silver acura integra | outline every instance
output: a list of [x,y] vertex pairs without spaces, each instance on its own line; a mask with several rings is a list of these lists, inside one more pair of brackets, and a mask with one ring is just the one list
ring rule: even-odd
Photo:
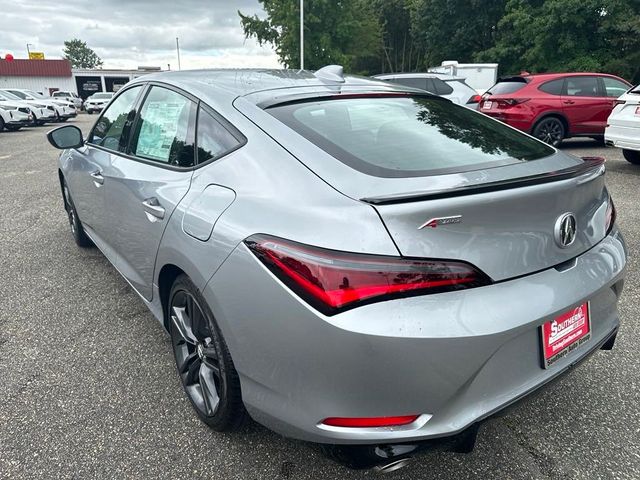
[[399,462],[436,438],[456,439],[458,451],[472,446],[478,423],[559,376],[595,350],[612,348],[619,323],[617,302],[622,290],[627,250],[615,224],[615,208],[605,186],[603,159],[572,157],[488,117],[417,89],[342,74],[342,68],[332,65],[317,71],[245,70],[169,72],[144,76],[125,85],[98,119],[86,139],[72,124],[49,132],[49,141],[60,149],[59,178],[73,235],[80,246],[96,245],[127,280],[171,335],[179,377],[198,416],[214,430],[231,430],[249,416],[283,435],[323,444],[339,458],[359,458],[350,465]]

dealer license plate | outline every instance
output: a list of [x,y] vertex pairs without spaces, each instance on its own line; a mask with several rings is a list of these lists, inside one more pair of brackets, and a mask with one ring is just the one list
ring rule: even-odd
[[589,301],[576,308],[566,312],[555,319],[546,323],[541,326],[541,330],[543,361],[544,368],[547,368],[579,347],[591,338],[591,331]]

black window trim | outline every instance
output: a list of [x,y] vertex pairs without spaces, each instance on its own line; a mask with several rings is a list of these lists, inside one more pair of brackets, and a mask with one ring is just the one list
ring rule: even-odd
[[[603,95],[602,87],[603,85],[598,75],[569,75],[564,77],[565,81],[563,87],[563,96],[571,97],[590,98],[600,98],[607,95]],[[593,78],[596,80],[597,88],[596,93],[598,94],[595,96],[586,96],[568,95],[568,81],[574,78]]]
[[197,120],[197,111],[199,100],[194,96],[178,88],[171,85],[162,84],[159,82],[148,82],[141,100],[137,106],[136,115],[130,129],[135,133],[141,120],[141,109],[145,102],[153,87],[164,88],[180,95],[191,101],[196,111],[196,120],[193,125],[188,125],[187,134],[187,138],[193,140],[194,149],[193,162],[193,166],[185,167],[173,165],[157,160],[150,159],[132,154],[132,143],[134,135],[130,135],[124,157],[151,165],[155,165],[173,170],[184,171],[191,170],[197,165],[195,149],[196,145],[195,135]]
[[[247,144],[248,140],[240,131],[225,118],[208,105],[201,101],[198,104],[195,127],[195,152],[196,160],[195,167],[198,168],[220,160]],[[211,116],[216,121],[236,140],[237,144],[233,147],[216,156],[213,157],[203,162],[200,162],[198,156],[198,136],[200,116],[201,109]]]
[[[621,79],[615,77],[607,76],[598,76],[598,82],[600,86],[601,90],[602,96],[605,97],[609,99],[615,99],[620,97],[609,97],[607,94],[606,86],[604,81],[606,78],[625,84],[625,82]],[[630,91],[630,89],[631,89],[635,88],[633,86],[629,87],[628,83],[625,92],[626,93]]]
[[[183,167],[164,163],[136,156],[130,153],[131,147],[132,136],[129,137],[125,153],[88,142],[84,142],[92,147],[118,156],[130,160],[173,171],[178,171],[182,172],[195,170],[219,160],[242,147],[248,142],[247,138],[234,126],[225,118],[208,105],[193,95],[176,86],[158,81],[150,81],[148,82],[138,82],[121,90],[113,97],[112,101],[123,92],[138,86],[142,86],[141,92],[134,103],[133,109],[137,113],[130,127],[134,132],[140,117],[140,109],[152,86],[156,86],[166,88],[182,95],[195,103],[196,109],[196,119],[193,129],[195,137],[194,140],[194,165],[190,167]],[[197,154],[197,132],[199,112],[201,106],[210,114],[239,141],[239,145],[219,156],[202,163],[198,163]],[[106,108],[101,114],[96,121],[96,125],[102,116],[106,110]],[[95,126],[90,130],[89,139],[93,131]]]
[[[147,83],[137,83],[120,90],[112,99],[112,101],[121,95],[125,92],[138,87],[142,87],[136,98],[130,111],[135,111],[136,113],[130,128],[134,125],[138,114],[138,110],[141,103],[141,100],[144,96],[147,89]],[[87,137],[85,144],[103,151],[117,155],[126,156],[126,153],[115,150],[88,141],[93,137],[94,130],[108,109],[109,108],[104,108],[91,129]],[[126,151],[128,151],[130,139],[129,137]]]
[[[536,87],[537,89],[538,90],[542,92],[550,95],[559,96],[564,96],[566,91],[566,78],[560,77],[562,78],[557,78],[545,81]],[[559,82],[562,84],[560,88],[560,92],[557,94],[551,93],[545,90],[542,90],[542,87],[549,84],[555,82]]]

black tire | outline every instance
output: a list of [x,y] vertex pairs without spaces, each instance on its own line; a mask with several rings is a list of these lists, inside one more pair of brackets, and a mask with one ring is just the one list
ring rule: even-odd
[[77,213],[67,185],[65,180],[63,183],[62,187],[63,191],[63,197],[65,209],[67,213],[72,234],[76,243],[80,247],[85,248],[92,247],[93,243],[86,234],[81,223]]
[[22,125],[6,125],[5,128],[9,131],[17,131],[21,129],[22,127]]
[[630,163],[634,164],[635,165],[640,165],[640,151],[638,151],[623,149],[622,153],[623,153],[624,158]]
[[86,110],[86,113],[90,115],[94,112],[91,110]]
[[565,138],[566,132],[563,122],[557,117],[545,117],[536,124],[532,132],[533,136],[555,147],[559,146],[564,138]]
[[0,117],[0,132],[4,130],[5,126],[5,123],[2,117]]
[[172,343],[178,375],[185,391],[198,417],[211,428],[217,431],[231,431],[240,428],[248,418],[242,399],[239,378],[227,346],[211,311],[201,293],[186,275],[179,275],[174,282],[169,296],[167,312]]

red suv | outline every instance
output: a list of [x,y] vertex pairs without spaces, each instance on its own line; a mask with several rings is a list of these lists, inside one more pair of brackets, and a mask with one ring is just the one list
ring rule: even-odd
[[618,77],[605,74],[583,73],[564,73],[562,74],[527,74],[503,78],[485,93],[479,107],[480,111],[528,133],[554,146],[559,145],[564,138],[575,136],[584,136],[601,139],[605,130],[607,119],[616,103],[616,99],[632,87],[628,82]]

